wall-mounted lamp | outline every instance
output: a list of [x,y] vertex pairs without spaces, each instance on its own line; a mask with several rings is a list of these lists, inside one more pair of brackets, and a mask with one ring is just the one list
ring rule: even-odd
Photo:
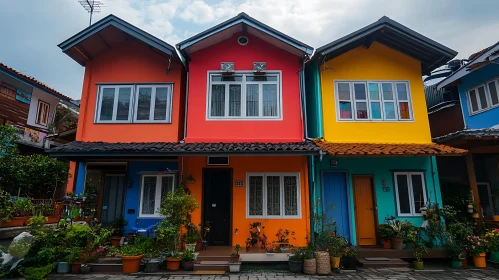
[[235,229],[235,233],[237,236],[238,232],[238,228]]
[[188,184],[194,184],[196,181],[194,177],[190,174],[186,180]]

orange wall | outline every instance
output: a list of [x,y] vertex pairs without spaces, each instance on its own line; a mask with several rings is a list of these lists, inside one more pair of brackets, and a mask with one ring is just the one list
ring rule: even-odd
[[76,178],[75,179],[76,170],[76,166],[77,168],[76,162],[72,161],[70,161],[68,176],[68,179],[66,187],[66,193],[70,192],[74,192],[74,189],[75,185],[74,185]]
[[[304,136],[300,107],[299,76],[298,71],[302,66],[300,62],[300,57],[276,47],[256,37],[246,34],[249,39],[247,46],[238,45],[237,38],[242,34],[234,34],[231,38],[209,47],[193,53],[189,65],[189,92],[186,142],[300,142]],[[252,72],[254,62],[267,62],[267,71],[276,70],[282,71],[281,77],[282,87],[282,120],[207,120],[207,72],[220,70],[220,62],[234,62],[236,71],[247,71]]]
[[[302,246],[306,245],[306,238],[310,228],[309,220],[310,216],[309,209],[308,179],[307,166],[307,158],[304,156],[284,156],[280,157],[276,156],[234,156],[230,157],[230,166],[218,166],[208,167],[206,164],[208,158],[201,156],[197,157],[184,157],[184,170],[183,174],[187,176],[192,175],[196,181],[195,183],[186,185],[199,203],[200,207],[193,215],[193,224],[201,224],[202,194],[202,168],[233,168],[233,185],[232,189],[233,193],[232,209],[232,244],[239,244],[244,247],[246,239],[250,237],[249,230],[249,224],[260,220],[265,227],[264,232],[268,238],[268,242],[276,241],[277,237],[275,235],[280,228],[295,231],[296,240],[289,240],[295,246]],[[301,200],[301,211],[302,215],[301,219],[246,219],[246,187],[234,187],[235,180],[244,180],[246,186],[246,172],[300,172]],[[238,235],[234,234],[237,227]]]
[[[97,141],[112,142],[176,142],[183,137],[183,124],[184,108],[182,99],[185,99],[185,84],[184,71],[179,63],[172,61],[171,70],[167,76],[168,58],[155,52],[146,46],[134,40],[130,40],[102,54],[88,62],[85,70],[79,119],[76,140],[87,142]],[[98,87],[97,83],[159,83],[157,82],[173,83],[172,124],[94,124]]]

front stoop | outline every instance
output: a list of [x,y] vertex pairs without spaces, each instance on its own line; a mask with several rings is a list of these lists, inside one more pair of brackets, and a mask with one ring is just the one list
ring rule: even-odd
[[194,264],[194,271],[221,271],[228,272],[229,270],[229,261],[219,260],[214,261],[208,260],[210,261],[200,261]]
[[373,258],[363,258],[358,260],[362,267],[367,268],[371,268],[390,267],[405,267],[405,268],[409,267],[409,263],[401,259],[397,258],[371,257]]

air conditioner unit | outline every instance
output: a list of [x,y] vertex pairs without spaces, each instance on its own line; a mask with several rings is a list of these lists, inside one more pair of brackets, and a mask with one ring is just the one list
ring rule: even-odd
[[253,72],[256,73],[265,73],[267,69],[266,68],[266,62],[253,62]]

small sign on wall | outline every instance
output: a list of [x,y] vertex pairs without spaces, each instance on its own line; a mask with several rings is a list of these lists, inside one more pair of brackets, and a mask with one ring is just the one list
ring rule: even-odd
[[244,181],[242,180],[236,180],[235,182],[235,186],[238,187],[244,187]]
[[338,161],[335,159],[331,159],[330,162],[330,167],[333,168],[337,168],[338,166]]

